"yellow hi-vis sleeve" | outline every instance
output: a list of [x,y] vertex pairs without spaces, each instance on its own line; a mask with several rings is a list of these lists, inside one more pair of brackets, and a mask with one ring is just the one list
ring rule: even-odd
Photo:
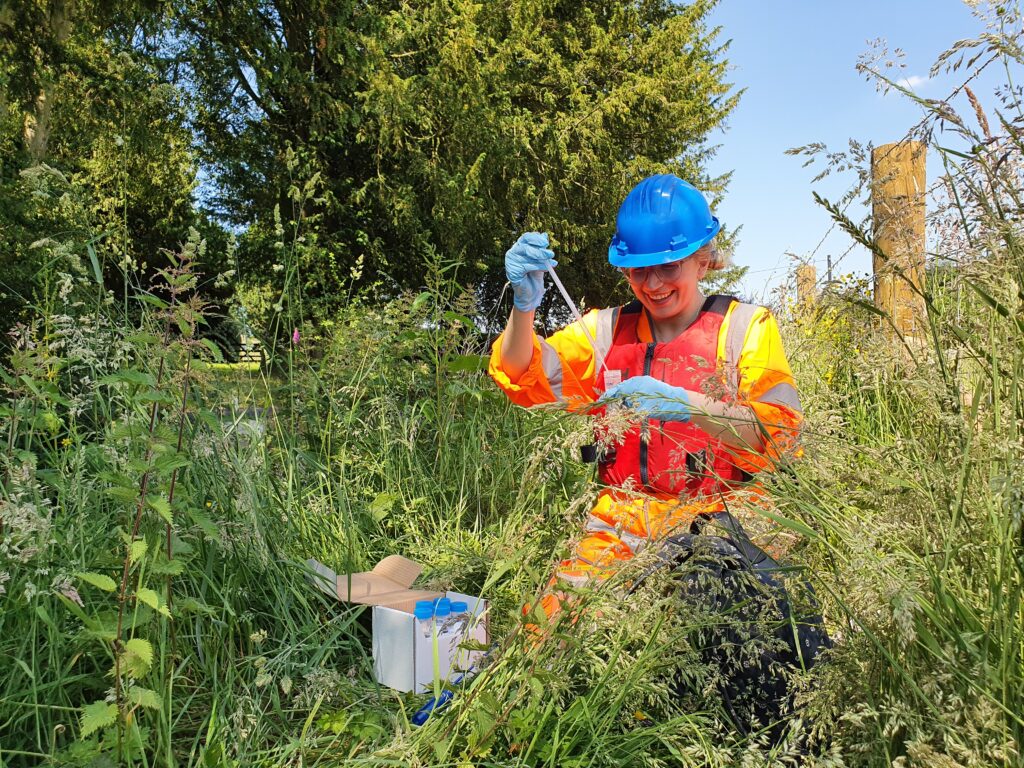
[[501,356],[501,346],[505,334],[500,335],[493,345],[489,365],[489,373],[498,385],[515,404],[526,407],[544,403],[563,402],[570,405],[580,405],[593,402],[597,396],[594,390],[595,376],[595,353],[587,334],[596,339],[598,310],[592,310],[583,317],[586,331],[576,321],[543,340],[534,334],[532,357],[527,370],[514,382],[505,371]]
[[[741,468],[753,472],[770,468],[782,454],[795,451],[803,418],[802,409],[790,367],[784,351],[778,325],[772,313],[764,307],[757,307],[747,327],[737,364],[738,372],[737,403],[751,408],[763,428],[764,446],[762,451],[739,452],[735,460]],[[736,313],[729,312],[719,337],[719,360],[728,359],[725,345],[729,332],[728,325],[736,320]]]

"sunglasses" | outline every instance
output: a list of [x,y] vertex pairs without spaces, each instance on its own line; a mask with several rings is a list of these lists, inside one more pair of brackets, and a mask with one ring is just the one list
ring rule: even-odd
[[672,281],[678,277],[682,268],[683,260],[679,260],[664,264],[644,267],[621,267],[619,268],[622,273],[630,282],[641,283],[645,282],[650,273],[654,273],[663,282]]

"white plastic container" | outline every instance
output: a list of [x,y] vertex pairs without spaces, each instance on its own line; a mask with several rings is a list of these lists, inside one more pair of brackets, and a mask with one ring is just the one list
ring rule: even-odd
[[479,661],[482,651],[468,651],[460,647],[463,641],[472,641],[484,645],[488,642],[486,619],[487,601],[477,597],[454,592],[447,592],[443,594],[453,600],[465,601],[468,606],[469,625],[462,640],[452,631],[435,631],[431,637],[424,637],[423,633],[417,631],[416,620],[411,611],[384,606],[374,606],[373,611],[373,654],[375,679],[380,683],[399,691],[429,692],[433,689],[435,676],[434,657],[434,638],[437,638],[438,665],[436,673],[439,680],[450,680]]
[[[449,680],[477,663],[484,653],[460,647],[462,643],[472,641],[482,646],[488,645],[487,601],[479,597],[451,591],[439,592],[410,589],[422,566],[398,555],[391,555],[380,562],[368,573],[340,574],[314,560],[306,561],[316,586],[339,600],[372,606],[372,648],[374,676],[378,683],[403,692],[427,692],[433,689],[435,676],[440,680]],[[430,634],[423,632],[423,623],[414,616],[416,601],[447,597],[450,602],[467,602],[466,626],[453,622],[439,633],[435,623]],[[437,665],[433,661],[437,646]]]

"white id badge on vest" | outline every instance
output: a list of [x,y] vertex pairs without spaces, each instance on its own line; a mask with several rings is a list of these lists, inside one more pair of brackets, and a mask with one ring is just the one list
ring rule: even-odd
[[614,370],[606,369],[604,373],[604,387],[605,391],[621,383],[622,381],[622,370]]

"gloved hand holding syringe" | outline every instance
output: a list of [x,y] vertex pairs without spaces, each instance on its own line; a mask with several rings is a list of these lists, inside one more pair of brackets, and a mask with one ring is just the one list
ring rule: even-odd
[[593,348],[597,346],[590,329],[586,326],[578,309],[554,270],[557,263],[554,258],[554,253],[549,248],[549,239],[546,233],[528,232],[523,234],[506,254],[505,261],[506,275],[513,290],[515,307],[522,312],[530,312],[538,307],[544,294],[543,271],[548,273]]

